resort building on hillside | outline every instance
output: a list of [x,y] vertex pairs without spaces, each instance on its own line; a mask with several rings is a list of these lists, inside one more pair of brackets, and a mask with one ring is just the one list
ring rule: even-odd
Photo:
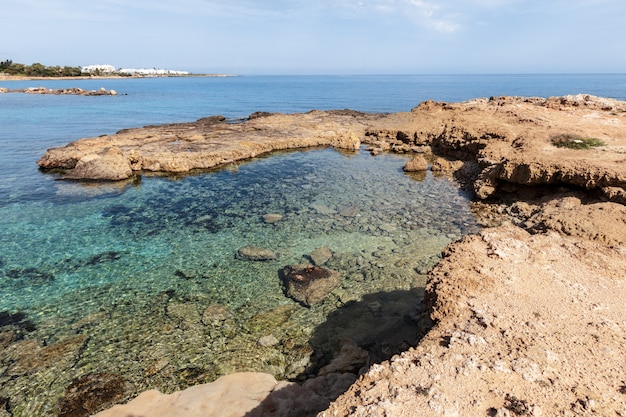
[[190,73],[186,71],[181,71],[162,69],[145,69],[123,68],[117,69],[111,65],[90,65],[81,68],[81,72],[89,74],[106,75],[116,74],[136,76],[174,76],[189,75]]
[[116,73],[116,69],[114,66],[110,65],[91,65],[83,67],[82,66],[81,71],[84,73],[93,74],[95,73],[106,74]]
[[163,69],[142,69],[124,68],[120,68],[117,72],[121,74],[138,75],[146,76],[155,75],[189,75],[189,72],[185,71],[179,71]]

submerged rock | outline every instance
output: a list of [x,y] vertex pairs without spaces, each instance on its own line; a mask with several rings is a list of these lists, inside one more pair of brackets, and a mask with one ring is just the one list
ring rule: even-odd
[[261,337],[257,342],[258,345],[263,347],[267,347],[274,346],[280,343],[280,341],[273,335],[268,335]]
[[18,342],[14,347],[17,352],[16,359],[6,371],[8,375],[15,377],[34,373],[42,369],[48,368],[53,365],[61,367],[71,367],[75,362],[88,339],[85,335],[77,334],[51,344],[42,346],[37,340],[31,339],[24,339]]
[[221,323],[225,321],[234,317],[233,311],[226,306],[222,304],[210,304],[204,311],[202,315],[201,322],[205,325],[213,325]]
[[239,259],[253,261],[263,261],[276,259],[276,255],[274,251],[265,248],[253,246],[246,246],[238,250],[236,254],[236,258]]
[[356,374],[361,368],[365,367],[369,364],[370,358],[369,353],[365,350],[357,345],[355,341],[351,339],[347,339],[342,342],[339,355],[331,361],[331,363],[321,368],[318,375],[325,375],[333,373],[344,373],[348,372]]
[[299,264],[284,267],[281,273],[286,295],[292,298],[307,307],[309,307],[320,302],[334,289],[339,285],[339,272],[307,264]]
[[33,267],[29,267],[22,269],[12,269],[6,272],[5,276],[16,282],[20,285],[29,286],[37,286],[47,284],[54,282],[55,278],[53,274],[49,273]]
[[332,256],[331,250],[327,247],[322,247],[316,249],[307,256],[315,266],[320,266],[326,263]]
[[14,326],[18,328],[29,332],[35,330],[35,326],[31,320],[27,318],[27,316],[25,313],[21,312],[12,313],[8,311],[0,311],[0,328],[7,326]]
[[86,261],[86,265],[97,265],[95,264],[110,262],[118,260],[121,258],[121,253],[114,251],[108,251],[103,253],[95,255],[90,258]]
[[278,223],[281,219],[282,221],[283,216],[282,214],[272,213],[268,213],[263,216],[263,221],[268,224]]
[[59,417],[84,417],[89,416],[113,404],[124,395],[125,389],[125,382],[123,378],[117,375],[108,373],[90,373],[76,379],[68,386],[63,397],[59,401],[57,408]]

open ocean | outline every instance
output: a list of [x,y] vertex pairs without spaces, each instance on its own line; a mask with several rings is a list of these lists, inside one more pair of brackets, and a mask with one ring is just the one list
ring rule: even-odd
[[[408,157],[396,155],[370,156],[367,152],[343,153],[328,149],[281,153],[209,172],[173,178],[154,176],[130,186],[92,185],[57,180],[54,175],[40,172],[36,164],[47,148],[62,146],[76,139],[113,133],[124,128],[194,120],[211,115],[223,115],[235,123],[256,111],[292,113],[320,109],[350,109],[368,112],[409,111],[423,100],[461,101],[473,98],[507,95],[543,97],[583,93],[626,100],[626,74],[581,75],[271,76],[25,81],[0,81],[0,86],[14,89],[27,87],[113,89],[121,95],[88,97],[0,93],[0,398],[6,399],[14,416],[42,416],[56,413],[66,388],[79,377],[113,375],[125,384],[124,400],[150,387],[170,391],[239,371],[267,371],[280,378],[302,379],[329,359],[341,338],[348,337],[370,347],[373,358],[386,359],[379,346],[388,342],[401,349],[416,341],[410,338],[416,331],[406,320],[421,294],[428,271],[447,243],[479,229],[470,210],[469,197],[447,178],[405,176],[401,169]],[[277,271],[286,265],[305,262],[309,253],[324,246],[334,253],[327,265],[342,273],[342,285],[323,303],[308,309],[283,296]],[[276,260],[252,262],[234,258],[238,249],[249,244],[274,250]],[[269,212],[284,215],[279,223],[265,224],[261,217]]]

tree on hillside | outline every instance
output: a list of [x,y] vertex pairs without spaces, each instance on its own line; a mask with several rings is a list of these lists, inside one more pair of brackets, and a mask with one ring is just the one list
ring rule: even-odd
[[55,77],[78,76],[82,75],[80,67],[74,67],[66,66],[62,67],[58,66],[45,66],[40,63],[34,63],[30,66],[11,62],[13,61],[8,59],[0,62],[0,72],[1,72],[11,75],[18,75],[40,77]]
[[12,66],[13,63],[12,60],[7,60],[0,62],[0,71],[4,71],[8,69]]

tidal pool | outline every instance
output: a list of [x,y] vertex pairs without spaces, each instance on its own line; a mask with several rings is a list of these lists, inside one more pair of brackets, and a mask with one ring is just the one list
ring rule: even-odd
[[[0,397],[15,416],[41,416],[58,414],[59,400],[72,382],[86,375],[105,375],[120,383],[120,402],[150,387],[169,392],[237,371],[264,371],[281,378],[304,379],[332,359],[342,339],[351,339],[369,351],[373,362],[416,343],[417,331],[410,318],[423,291],[427,272],[447,244],[479,228],[471,213],[468,198],[451,179],[406,175],[401,170],[408,157],[387,154],[374,157],[365,152],[341,153],[330,149],[276,154],[216,171],[180,177],[145,177],[140,183],[122,188],[104,184],[92,185],[59,181],[49,201],[23,202],[0,207]],[[310,254],[321,247],[333,254],[323,266],[341,272],[340,286],[321,302],[308,309],[284,295],[278,272],[286,265],[310,262]],[[251,261],[234,256],[243,246],[255,246],[274,252],[275,260]],[[279,215],[270,222],[263,220],[266,213]]]

